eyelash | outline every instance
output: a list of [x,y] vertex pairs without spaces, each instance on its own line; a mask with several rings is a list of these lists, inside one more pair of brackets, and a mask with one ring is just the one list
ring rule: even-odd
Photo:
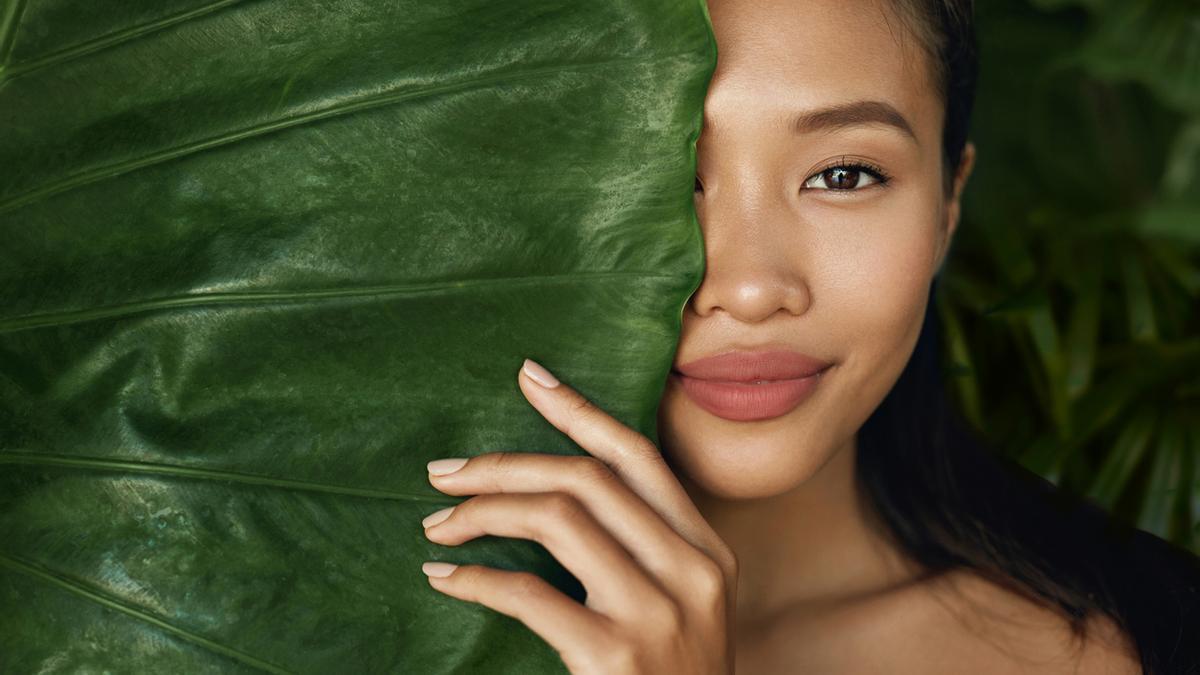
[[[804,180],[803,185],[829,170],[839,168],[843,169],[858,170],[872,176],[877,181],[871,185],[885,186],[893,179],[880,167],[872,163],[861,160],[852,160],[847,162],[846,158],[842,157],[836,161],[825,166]],[[801,188],[804,189],[818,189],[830,192],[852,192],[864,190],[869,185],[864,187],[850,189],[842,188]],[[699,191],[702,187],[698,175],[695,180],[695,189]]]
[[863,187],[851,188],[801,188],[804,189],[815,189],[830,192],[839,192],[846,193],[860,191],[873,186],[886,186],[892,178],[880,167],[864,160],[849,160],[844,156],[825,166],[804,180],[802,185],[806,185],[812,180],[833,169],[855,170],[866,173],[875,179],[875,183]]

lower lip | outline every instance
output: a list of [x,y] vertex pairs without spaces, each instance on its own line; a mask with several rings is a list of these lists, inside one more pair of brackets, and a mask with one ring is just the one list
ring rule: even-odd
[[806,378],[773,381],[757,384],[713,381],[694,378],[675,373],[670,376],[677,378],[690,398],[703,409],[721,418],[737,421],[750,421],[774,418],[790,412],[811,395],[827,369]]

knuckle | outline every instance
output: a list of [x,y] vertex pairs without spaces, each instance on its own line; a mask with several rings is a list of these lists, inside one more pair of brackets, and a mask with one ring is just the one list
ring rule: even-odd
[[633,436],[629,444],[634,454],[642,458],[655,461],[663,461],[662,454],[658,447],[646,437],[631,429],[630,432]]
[[709,600],[718,598],[723,599],[725,594],[726,587],[725,572],[721,565],[712,559],[704,556],[696,568],[694,581],[699,595]]
[[689,568],[688,579],[690,587],[694,589],[694,598],[708,607],[725,604],[728,587],[729,579],[734,578],[726,564],[698,550],[694,562]]
[[460,565],[453,573],[456,582],[465,593],[469,593],[471,597],[475,598],[481,595],[480,591],[487,580],[487,570],[480,565]]
[[507,452],[494,452],[487,455],[489,459],[491,472],[501,478],[512,473],[515,469],[516,459],[513,453]]
[[577,422],[585,422],[595,417],[600,411],[599,407],[589,399],[579,395],[569,406],[570,416]]
[[601,460],[593,456],[580,456],[573,459],[574,467],[574,473],[581,484],[585,486],[608,483],[617,477],[611,468]]
[[684,613],[682,607],[672,599],[664,597],[659,601],[651,603],[647,613],[655,629],[667,635],[673,635],[678,633],[682,630],[684,623]]
[[545,503],[543,511],[547,518],[569,522],[574,522],[585,516],[586,510],[582,503],[571,494],[563,492],[553,492],[547,494],[543,499]]
[[508,590],[519,603],[526,605],[529,599],[542,596],[545,591],[545,581],[537,575],[529,572],[513,572],[511,582],[507,586]]
[[652,598],[644,599],[639,606],[636,616],[632,617],[629,625],[630,631],[627,636],[627,642],[635,646],[643,643],[661,645],[674,643],[679,637],[687,632],[687,618],[682,604],[667,596],[657,594]]
[[663,465],[665,461],[659,449],[650,441],[646,437],[629,428],[626,433],[628,440],[622,444],[622,447],[628,448],[628,452],[622,454],[620,458],[614,461],[613,468],[623,474],[634,471],[641,467],[648,465]]

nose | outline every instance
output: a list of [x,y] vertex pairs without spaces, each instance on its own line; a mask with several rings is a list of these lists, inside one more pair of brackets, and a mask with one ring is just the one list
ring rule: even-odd
[[808,311],[813,301],[809,277],[816,248],[806,242],[803,226],[797,222],[796,213],[788,208],[786,198],[771,199],[760,190],[744,190],[735,196],[728,190],[723,194],[696,192],[696,212],[703,233],[706,263],[704,278],[688,303],[696,315],[707,317],[721,311],[744,323],[760,323],[782,311],[787,315],[800,316]]

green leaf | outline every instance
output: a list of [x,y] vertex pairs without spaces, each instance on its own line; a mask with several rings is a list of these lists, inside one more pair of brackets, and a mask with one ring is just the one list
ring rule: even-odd
[[1069,436],[1071,432],[1071,418],[1066,385],[1064,378],[1064,365],[1057,327],[1048,302],[1043,302],[1031,309],[1027,316],[1026,325],[1032,342],[1041,364],[1044,381],[1052,415],[1061,437]]
[[1029,284],[1036,275],[1036,267],[1027,242],[1019,230],[1011,229],[985,228],[980,232],[987,238],[990,253],[994,258],[997,269],[1002,270],[1011,286],[1020,287]]
[[458,501],[427,484],[426,461],[500,451],[587,454],[534,410],[516,386],[522,359],[532,357],[624,423],[657,442],[656,411],[677,344],[683,307],[704,274],[704,252],[692,194],[702,103],[717,57],[706,6],[701,0],[566,3],[540,0],[443,2],[127,0],[88,3],[7,1],[0,15],[0,233],[0,626],[0,652],[5,672],[565,672],[557,652],[514,618],[433,590],[419,568],[428,559],[534,572],[579,601],[585,590],[545,549],[530,540],[485,537],[447,548],[424,539],[420,518]]
[[[1121,464],[1112,459],[1111,446],[1143,407],[1153,406],[1174,417],[1181,410],[1194,411],[1200,368],[1188,345],[1200,331],[1196,300],[1200,293],[1200,107],[1197,4],[1110,0],[1033,0],[1029,2],[976,3],[981,69],[970,134],[978,150],[975,170],[963,196],[963,218],[944,278],[962,334],[960,343],[973,355],[973,378],[984,401],[980,430],[1000,451],[1077,492],[1086,493],[1109,458],[1108,480],[1119,482]],[[1116,516],[1136,523],[1142,506],[1141,484],[1117,490]],[[1149,475],[1161,444],[1150,442],[1135,475]],[[1057,350],[1062,371],[1050,365]]]
[[[1195,115],[1180,128],[1175,139],[1171,145],[1170,152],[1163,176],[1162,192],[1168,199],[1180,199],[1186,196],[1190,188],[1195,189],[1194,195],[1200,196],[1200,141],[1200,115]],[[1194,241],[1197,237],[1195,229],[1200,227],[1200,222],[1192,220],[1193,229],[1191,233]]]
[[1158,338],[1153,302],[1140,258],[1134,250],[1121,257],[1121,264],[1130,330],[1130,335],[1135,341],[1152,342]]
[[1087,493],[1090,498],[1106,508],[1111,508],[1124,490],[1135,469],[1143,458],[1158,421],[1157,411],[1152,408],[1142,408],[1136,413],[1117,438],[1106,456],[1094,482]]
[[1200,43],[1197,39],[1196,3],[1191,1],[1175,2],[1151,0],[1129,0],[1111,3],[1108,10],[1103,12],[1097,28],[1082,51],[1081,58],[1095,75],[1110,80],[1133,80],[1145,83],[1163,102],[1182,110],[1200,113]]
[[1153,460],[1147,490],[1137,522],[1138,527],[1153,533],[1164,539],[1170,539],[1173,513],[1184,498],[1185,477],[1183,473],[1184,430],[1178,420],[1166,419],[1160,427],[1159,442],[1152,452]]
[[1148,249],[1163,272],[1167,275],[1190,296],[1200,296],[1200,264],[1195,264],[1189,261],[1174,245],[1163,242],[1148,242]]
[[939,313],[945,333],[945,342],[952,362],[958,369],[954,374],[954,382],[963,405],[964,415],[976,429],[983,427],[983,417],[981,409],[981,402],[970,350],[965,341],[962,328],[954,311],[944,298],[939,298],[935,308]]
[[1057,483],[1061,480],[1061,468],[1066,455],[1061,439],[1053,435],[1046,435],[1038,438],[1026,448],[1019,458],[1020,463],[1032,471],[1037,473],[1047,480]]
[[1028,285],[1010,293],[1000,300],[982,309],[982,315],[990,317],[1011,317],[1021,320],[1025,320],[1047,303],[1045,289],[1039,286]]
[[1104,6],[1106,0],[1031,0],[1031,5],[1047,11],[1056,11],[1076,5],[1081,5],[1093,10],[1098,9]]
[[1135,222],[1135,231],[1147,237],[1160,238],[1195,245],[1200,243],[1200,204],[1162,204],[1148,207],[1140,212]]
[[1086,389],[1091,382],[1097,345],[1100,314],[1100,303],[1101,277],[1099,268],[1093,265],[1084,267],[1085,275],[1080,292],[1072,310],[1065,340],[1065,385],[1067,398],[1076,400]]
[[1109,446],[1102,431],[1121,426],[1122,420],[1127,420],[1140,398],[1146,385],[1144,379],[1129,378],[1123,371],[1105,378],[1089,387],[1079,399],[1073,403],[1072,417],[1079,422],[1074,429],[1074,433],[1067,451],[1072,452],[1077,446],[1096,440],[1106,451]]

